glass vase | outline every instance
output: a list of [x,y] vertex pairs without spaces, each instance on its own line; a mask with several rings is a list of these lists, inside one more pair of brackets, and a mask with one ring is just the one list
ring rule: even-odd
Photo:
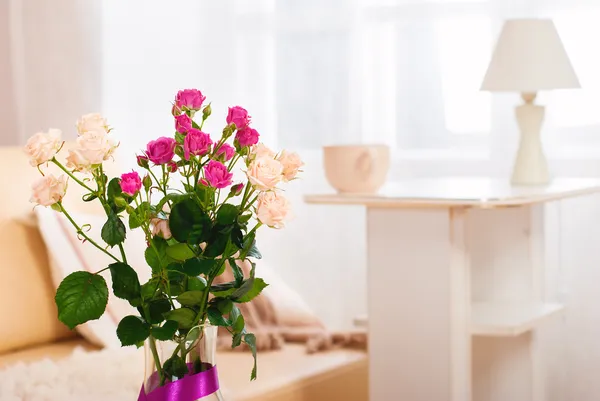
[[150,335],[145,342],[145,377],[142,392],[140,399],[150,401],[159,401],[164,400],[175,401],[225,401],[219,388],[215,357],[218,327],[208,325],[194,327],[184,336],[177,336],[174,340],[160,341]]

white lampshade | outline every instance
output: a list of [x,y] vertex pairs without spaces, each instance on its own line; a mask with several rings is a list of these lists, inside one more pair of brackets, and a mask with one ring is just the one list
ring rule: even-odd
[[486,74],[483,81],[481,89],[487,91],[536,92],[542,90],[570,88],[579,88],[580,84],[552,20],[546,19],[517,19],[506,21],[500,35]]

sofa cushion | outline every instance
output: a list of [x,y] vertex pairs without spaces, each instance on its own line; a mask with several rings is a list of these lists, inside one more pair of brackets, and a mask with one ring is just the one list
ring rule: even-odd
[[2,305],[2,324],[0,324],[0,353],[11,350],[63,339],[76,335],[57,320],[57,312],[54,300],[54,289],[52,285],[45,245],[32,218],[30,219],[8,219],[0,220],[0,269],[2,277],[0,281],[0,305]]

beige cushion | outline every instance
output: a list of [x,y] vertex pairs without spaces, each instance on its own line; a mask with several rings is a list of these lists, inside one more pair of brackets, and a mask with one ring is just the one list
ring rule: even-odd
[[47,257],[44,243],[35,225],[22,219],[5,219],[0,222],[0,255],[2,255],[0,289],[0,299],[2,322],[0,326],[0,353],[10,350],[62,339],[74,336],[64,325],[57,320],[57,312],[54,302],[54,288],[51,283]]

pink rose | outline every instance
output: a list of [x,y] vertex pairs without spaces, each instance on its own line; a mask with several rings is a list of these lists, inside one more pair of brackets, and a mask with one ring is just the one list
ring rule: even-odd
[[185,89],[179,91],[176,96],[175,105],[181,108],[185,107],[191,110],[198,110],[201,108],[204,101],[206,97],[202,95],[201,91],[194,89]]
[[246,174],[251,184],[260,191],[267,191],[275,188],[278,183],[283,179],[283,166],[280,161],[267,156],[258,158],[249,165]]
[[45,206],[51,206],[62,200],[65,195],[67,187],[67,179],[65,175],[62,175],[57,178],[53,174],[48,174],[36,180],[32,186],[32,195],[30,199],[30,202]]
[[61,131],[57,129],[50,129],[47,133],[41,132],[37,133],[27,141],[24,151],[29,157],[29,164],[34,167],[52,160],[61,147],[63,143],[61,139]]
[[170,229],[168,220],[159,218],[151,219],[152,228],[152,232],[153,236],[160,236],[166,240],[170,239],[172,235]]
[[258,197],[257,212],[257,217],[260,222],[272,228],[280,229],[284,227],[286,218],[290,215],[291,208],[290,203],[280,192],[277,191],[261,192]]
[[142,184],[141,178],[137,172],[134,171],[130,173],[126,173],[121,176],[120,185],[122,192],[130,196],[135,196],[141,188]]
[[192,128],[188,132],[184,140],[184,156],[186,160],[190,160],[190,155],[198,155],[203,156],[209,152],[212,144],[213,143],[209,135],[197,129]]
[[237,129],[241,129],[246,127],[250,122],[250,117],[248,114],[247,110],[239,106],[229,107],[228,114],[226,120],[228,124],[234,123]]
[[240,147],[251,146],[256,144],[259,140],[259,133],[255,129],[248,127],[237,131],[235,139],[238,143]]
[[278,158],[283,166],[283,178],[286,182],[291,180],[295,178],[300,169],[304,164],[296,152],[290,152],[283,150]]
[[223,161],[230,161],[235,154],[235,149],[230,145],[226,143],[225,143],[217,150],[216,155],[217,158]]
[[165,164],[172,160],[174,156],[174,150],[176,145],[176,141],[172,138],[166,137],[161,137],[156,140],[150,141],[147,145],[146,152],[146,156],[156,165],[160,165]]
[[208,182],[212,187],[220,189],[224,188],[230,185],[232,181],[233,174],[229,172],[226,166],[220,162],[212,160],[205,166],[204,174],[205,172],[205,177]]
[[177,132],[184,133],[188,132],[192,127],[192,119],[186,114],[185,113],[175,116],[176,124],[175,124]]

